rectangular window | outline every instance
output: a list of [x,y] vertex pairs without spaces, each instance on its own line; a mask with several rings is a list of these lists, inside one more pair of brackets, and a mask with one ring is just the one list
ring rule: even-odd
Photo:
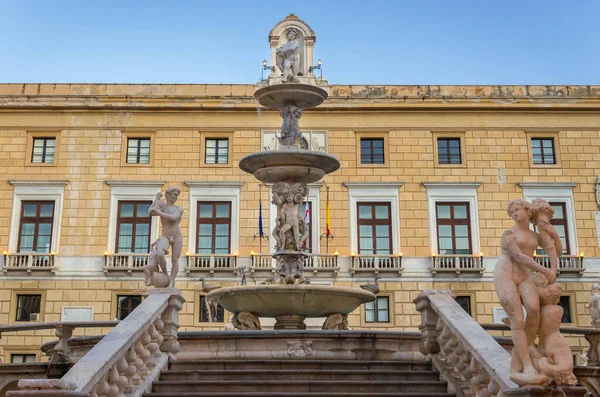
[[117,252],[126,253],[148,253],[150,244],[150,232],[151,218],[147,212],[152,202],[148,201],[119,201],[118,206],[116,242]]
[[205,164],[228,164],[228,138],[222,139],[206,139],[205,144]]
[[370,323],[386,323],[390,322],[389,301],[389,297],[379,297],[374,301],[365,303],[365,322]]
[[460,142],[460,138],[438,138],[437,141],[438,164],[462,164]]
[[197,254],[230,254],[231,223],[231,202],[198,202],[197,217]]
[[16,321],[31,321],[31,314],[40,314],[41,300],[41,295],[17,295],[17,300]]
[[51,253],[51,245],[53,222],[54,209],[55,201],[23,201],[20,222],[19,239],[18,246],[19,252]]
[[463,203],[436,203],[436,219],[438,243],[438,250],[440,255],[468,255],[472,253],[470,230],[470,214],[469,203],[465,202]]
[[[570,255],[569,239],[568,230],[568,223],[566,217],[566,203],[562,202],[550,202],[550,204],[554,210],[554,215],[550,222],[556,230],[560,238],[563,248],[562,255]],[[537,252],[538,255],[548,255],[541,247],[538,247]],[[537,226],[533,228],[538,232]]]
[[142,300],[142,295],[117,295],[117,320],[123,320],[136,308],[141,304]]
[[11,363],[19,364],[28,363],[35,363],[36,361],[36,355],[34,354],[11,354]]
[[456,296],[455,299],[457,303],[461,306],[461,308],[471,316],[472,315],[471,310],[471,296],[467,295],[468,296]]
[[532,150],[532,154],[533,164],[556,164],[555,152],[554,147],[554,138],[531,138]]
[[151,141],[150,138],[127,138],[127,157],[126,162],[132,164],[150,164],[150,145]]
[[54,159],[56,143],[56,138],[33,138],[33,143],[32,156],[31,163],[53,163]]
[[360,138],[361,164],[385,164],[384,153],[384,138]]
[[224,322],[224,308],[219,304],[215,302],[210,303],[211,306],[209,314],[209,310],[205,296],[200,296],[200,322],[218,322],[220,323]]
[[[307,231],[307,238],[305,242],[306,252],[311,253],[312,253],[312,223],[313,225],[312,216],[312,203],[308,201],[309,215],[309,224],[306,229]],[[304,202],[303,202],[300,207],[300,213],[303,219],[305,218],[306,204],[308,203]]]
[[561,319],[561,323],[572,323],[571,312],[570,307],[571,309],[570,302],[570,296],[561,296],[558,305],[562,307],[564,311]]
[[390,220],[391,208],[391,203],[358,203],[358,246],[359,254],[370,255],[391,255],[392,247],[391,218]]

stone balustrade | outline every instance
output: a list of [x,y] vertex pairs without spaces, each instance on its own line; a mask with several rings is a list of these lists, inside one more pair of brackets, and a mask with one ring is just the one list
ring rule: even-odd
[[70,369],[61,379],[51,380],[42,379],[28,380],[23,379],[18,382],[21,390],[8,392],[6,396],[57,396],[74,397],[78,396],[101,397],[138,397],[150,389],[152,383],[169,360],[175,360],[175,354],[181,349],[177,338],[178,322],[178,313],[181,309],[184,301],[179,290],[173,289],[151,289],[146,294],[146,298],[127,318],[123,320]]
[[193,272],[208,272],[213,275],[216,272],[231,272],[235,273],[237,270],[237,262],[238,257],[237,254],[187,254],[187,260],[186,273],[189,274]]
[[350,270],[352,275],[358,272],[370,272],[376,274],[383,272],[394,272],[400,274],[402,273],[402,255],[359,255],[353,254],[351,257],[351,265]]
[[130,253],[116,253],[112,254],[105,254],[105,261],[104,272],[107,273],[114,271],[116,272],[121,271],[125,271],[130,274],[134,271],[140,271],[143,266],[147,264],[150,254]]
[[430,269],[433,276],[439,273],[449,273],[459,275],[462,273],[481,276],[484,272],[483,263],[483,255],[431,255],[431,267]]
[[[557,275],[574,275],[581,276],[585,270],[583,266],[584,257],[580,255],[563,255],[559,257],[559,261],[557,271]],[[538,263],[547,268],[550,268],[550,258],[546,255],[537,255],[533,257]]]
[[[337,276],[339,272],[340,268],[338,264],[338,255],[330,254],[314,254],[308,253],[304,263],[304,271],[311,271],[316,276],[320,271],[333,273],[333,276]],[[251,265],[250,269],[252,273],[262,270],[268,270],[275,273],[276,267],[276,262],[272,255],[273,254],[251,254]]]
[[54,253],[45,253],[28,252],[24,253],[4,253],[4,263],[3,272],[7,273],[11,271],[26,271],[27,273],[31,273],[37,270],[55,272],[56,268],[55,264],[56,256]]

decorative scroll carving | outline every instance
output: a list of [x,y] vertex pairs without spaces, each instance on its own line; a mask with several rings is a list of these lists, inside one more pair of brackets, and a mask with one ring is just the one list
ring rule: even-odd
[[312,341],[288,341],[288,348],[287,352],[289,356],[296,359],[301,358],[306,358],[311,356],[313,352],[312,345]]

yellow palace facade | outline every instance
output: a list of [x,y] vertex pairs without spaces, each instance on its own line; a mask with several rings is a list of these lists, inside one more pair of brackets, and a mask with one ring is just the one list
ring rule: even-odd
[[[178,318],[183,330],[223,329],[230,316],[220,308],[212,319],[206,314],[200,277],[222,286],[261,283],[273,275],[273,209],[268,187],[238,168],[239,159],[252,152],[276,149],[280,117],[274,112],[256,108],[253,85],[114,85],[92,84],[0,84],[0,164],[3,174],[0,183],[0,287],[0,324],[122,319],[138,305],[146,288],[140,271],[160,230],[157,221],[148,217],[147,208],[157,193],[169,187],[179,187],[184,245],[177,282],[186,300]],[[463,307],[480,323],[497,323],[504,316],[494,290],[492,274],[502,232],[513,224],[506,213],[508,201],[517,198],[546,198],[555,208],[554,224],[562,237],[564,248],[558,280],[564,287],[565,324],[584,326],[591,324],[587,309],[592,284],[600,279],[600,215],[597,183],[600,172],[600,86],[331,86],[329,99],[319,108],[303,112],[304,148],[331,153],[339,159],[342,167],[309,189],[310,236],[305,274],[315,284],[354,285],[370,283],[379,275],[382,291],[377,300],[349,315],[350,328],[415,331],[421,320],[412,301],[424,289],[451,289]],[[0,359],[3,363],[43,360],[39,345],[57,339],[49,330],[1,334]],[[571,337],[574,355],[582,353],[588,345],[581,338]],[[331,236],[326,233],[326,204],[330,204]],[[94,336],[107,330],[89,329],[81,331]],[[310,328],[321,328],[319,321],[306,321]],[[264,238],[257,227],[262,216]],[[541,250],[535,258],[547,262]]]

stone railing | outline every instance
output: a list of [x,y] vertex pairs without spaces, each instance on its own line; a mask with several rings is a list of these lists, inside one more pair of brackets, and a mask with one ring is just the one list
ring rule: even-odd
[[452,273],[459,275],[462,273],[473,274],[481,276],[484,270],[483,265],[483,255],[431,255],[431,272],[434,276],[437,273]]
[[19,386],[21,390],[8,392],[7,396],[76,397],[126,396],[138,397],[150,390],[152,382],[156,379],[169,360],[175,360],[175,355],[180,348],[177,338],[178,322],[178,313],[181,309],[184,301],[179,290],[173,289],[153,289],[148,291],[146,299],[72,367],[60,380],[19,380]]
[[[559,260],[557,272],[558,275],[564,274],[565,275],[582,275],[585,270],[583,266],[584,257],[575,255],[564,255],[559,257]],[[550,258],[546,255],[537,255],[533,257],[538,263],[547,268],[550,268]]]
[[275,260],[272,256],[272,254],[251,254],[251,264],[250,271],[253,273],[260,270],[269,270],[275,274],[276,268],[276,264]]
[[67,321],[65,322],[28,323],[22,324],[4,325],[0,325],[0,339],[2,334],[10,332],[29,331],[55,329],[55,335],[59,338],[53,349],[52,349],[46,353],[51,357],[57,354],[67,359],[70,352],[68,340],[72,337],[73,333],[76,328],[94,328],[113,327],[117,325],[120,321]]
[[29,273],[40,270],[54,272],[56,268],[55,265],[55,253],[45,253],[28,252],[24,253],[4,253],[4,265],[3,269],[4,273],[11,271],[26,271]]
[[458,304],[449,290],[425,290],[414,301],[416,308],[421,314],[421,322],[420,327],[422,338],[419,348],[422,354],[431,355],[433,364],[452,389],[462,396],[473,395],[481,397],[513,396],[517,397],[536,396],[584,396],[588,391],[582,387],[563,387],[556,393],[548,388],[533,386],[519,388],[517,384],[509,379],[511,355]]
[[130,274],[134,271],[141,271],[141,268],[147,264],[150,254],[130,253],[116,253],[112,254],[105,254],[105,261],[104,272],[107,273],[113,271],[125,271]]
[[353,276],[357,272],[371,272],[377,274],[381,272],[396,272],[400,274],[402,273],[402,255],[355,255],[351,255],[351,266],[350,270]]
[[193,272],[208,272],[212,274],[216,272],[231,272],[235,273],[237,268],[237,262],[238,256],[235,254],[187,254],[187,260],[186,273],[189,274]]
[[334,277],[338,275],[340,269],[338,263],[338,255],[326,254],[310,254],[305,261],[304,266],[304,271],[312,271],[314,275],[317,275],[319,271],[328,272],[326,271],[333,272]]

